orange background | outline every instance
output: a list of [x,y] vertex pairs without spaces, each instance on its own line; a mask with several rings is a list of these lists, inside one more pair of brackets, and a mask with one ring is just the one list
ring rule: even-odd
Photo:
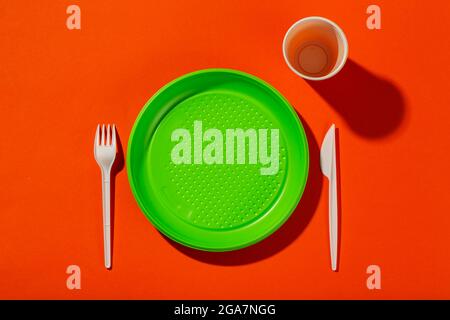
[[[446,1],[298,1],[227,0],[215,1],[105,1],[4,0],[0,2],[0,298],[137,298],[188,299],[195,298],[278,299],[355,298],[359,299],[402,298],[450,298],[450,258],[449,165],[450,155],[449,126],[450,106],[448,40],[450,3]],[[234,68],[256,75],[272,84],[289,100],[301,115],[308,133],[312,162],[310,179],[303,199],[291,219],[275,234],[260,244],[235,253],[217,254],[197,252],[172,244],[157,232],[140,211],[132,195],[124,169],[116,175],[113,271],[106,271],[103,266],[100,171],[93,157],[93,139],[97,123],[116,123],[125,153],[129,133],[140,109],[156,90],[169,81],[187,72],[210,67]],[[284,63],[281,50],[282,39],[289,26],[301,17],[320,14],[335,21],[346,31],[350,46],[350,60],[338,77],[322,83],[310,84],[294,75]],[[336,273],[329,271],[327,185],[319,170],[318,148],[326,131],[333,121],[339,128],[342,216],[340,270]],[[382,31],[372,31],[365,27],[367,5],[380,4],[382,11]],[[366,268],[372,264],[380,265],[382,273],[382,289],[370,291],[366,286]],[[66,29],[66,7],[77,3],[81,8],[81,31]],[[66,287],[66,267],[72,264],[80,265],[82,289],[70,291]]]

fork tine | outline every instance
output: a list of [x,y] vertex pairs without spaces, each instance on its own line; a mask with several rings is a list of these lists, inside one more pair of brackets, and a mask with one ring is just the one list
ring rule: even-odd
[[111,129],[109,123],[107,126],[107,134],[106,145],[108,145],[109,147],[111,140]]
[[102,133],[101,141],[101,145],[104,146],[105,144],[105,126],[103,123],[102,127],[102,131],[101,135]]
[[96,131],[95,136],[94,144],[98,146],[100,143],[100,126],[98,123]]
[[115,147],[116,143],[116,131],[115,126],[113,123],[112,130],[112,146]]

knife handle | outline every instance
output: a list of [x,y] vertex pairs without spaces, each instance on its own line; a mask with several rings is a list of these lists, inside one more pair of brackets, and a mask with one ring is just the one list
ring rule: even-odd
[[330,247],[331,263],[331,267],[333,271],[337,271],[337,264],[338,242],[338,199],[337,188],[336,165],[336,160],[333,156],[332,173],[331,178],[329,181],[329,229]]

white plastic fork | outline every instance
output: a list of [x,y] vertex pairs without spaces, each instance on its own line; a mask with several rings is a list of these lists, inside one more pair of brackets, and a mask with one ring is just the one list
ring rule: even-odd
[[115,125],[105,127],[105,125],[99,126],[98,124],[95,136],[94,147],[94,155],[97,162],[101,169],[102,175],[103,221],[104,247],[104,264],[107,269],[111,268],[111,235],[110,192],[110,183],[111,169],[116,156],[116,138]]

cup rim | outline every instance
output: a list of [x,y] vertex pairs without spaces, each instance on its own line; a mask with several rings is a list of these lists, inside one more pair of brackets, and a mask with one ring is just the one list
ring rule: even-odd
[[[289,68],[296,74],[301,77],[308,80],[317,81],[324,80],[332,77],[338,73],[342,69],[346,62],[348,57],[348,42],[344,32],[336,23],[331,20],[324,17],[318,16],[309,16],[301,19],[292,24],[285,34],[282,46],[284,59]],[[299,25],[303,23],[312,20],[318,20],[329,24],[337,31],[343,42],[344,47],[343,58],[338,66],[333,71],[328,74],[324,76],[318,77],[313,77],[303,74],[294,68],[291,64],[287,56],[286,48],[287,44],[287,38],[290,33]]]

